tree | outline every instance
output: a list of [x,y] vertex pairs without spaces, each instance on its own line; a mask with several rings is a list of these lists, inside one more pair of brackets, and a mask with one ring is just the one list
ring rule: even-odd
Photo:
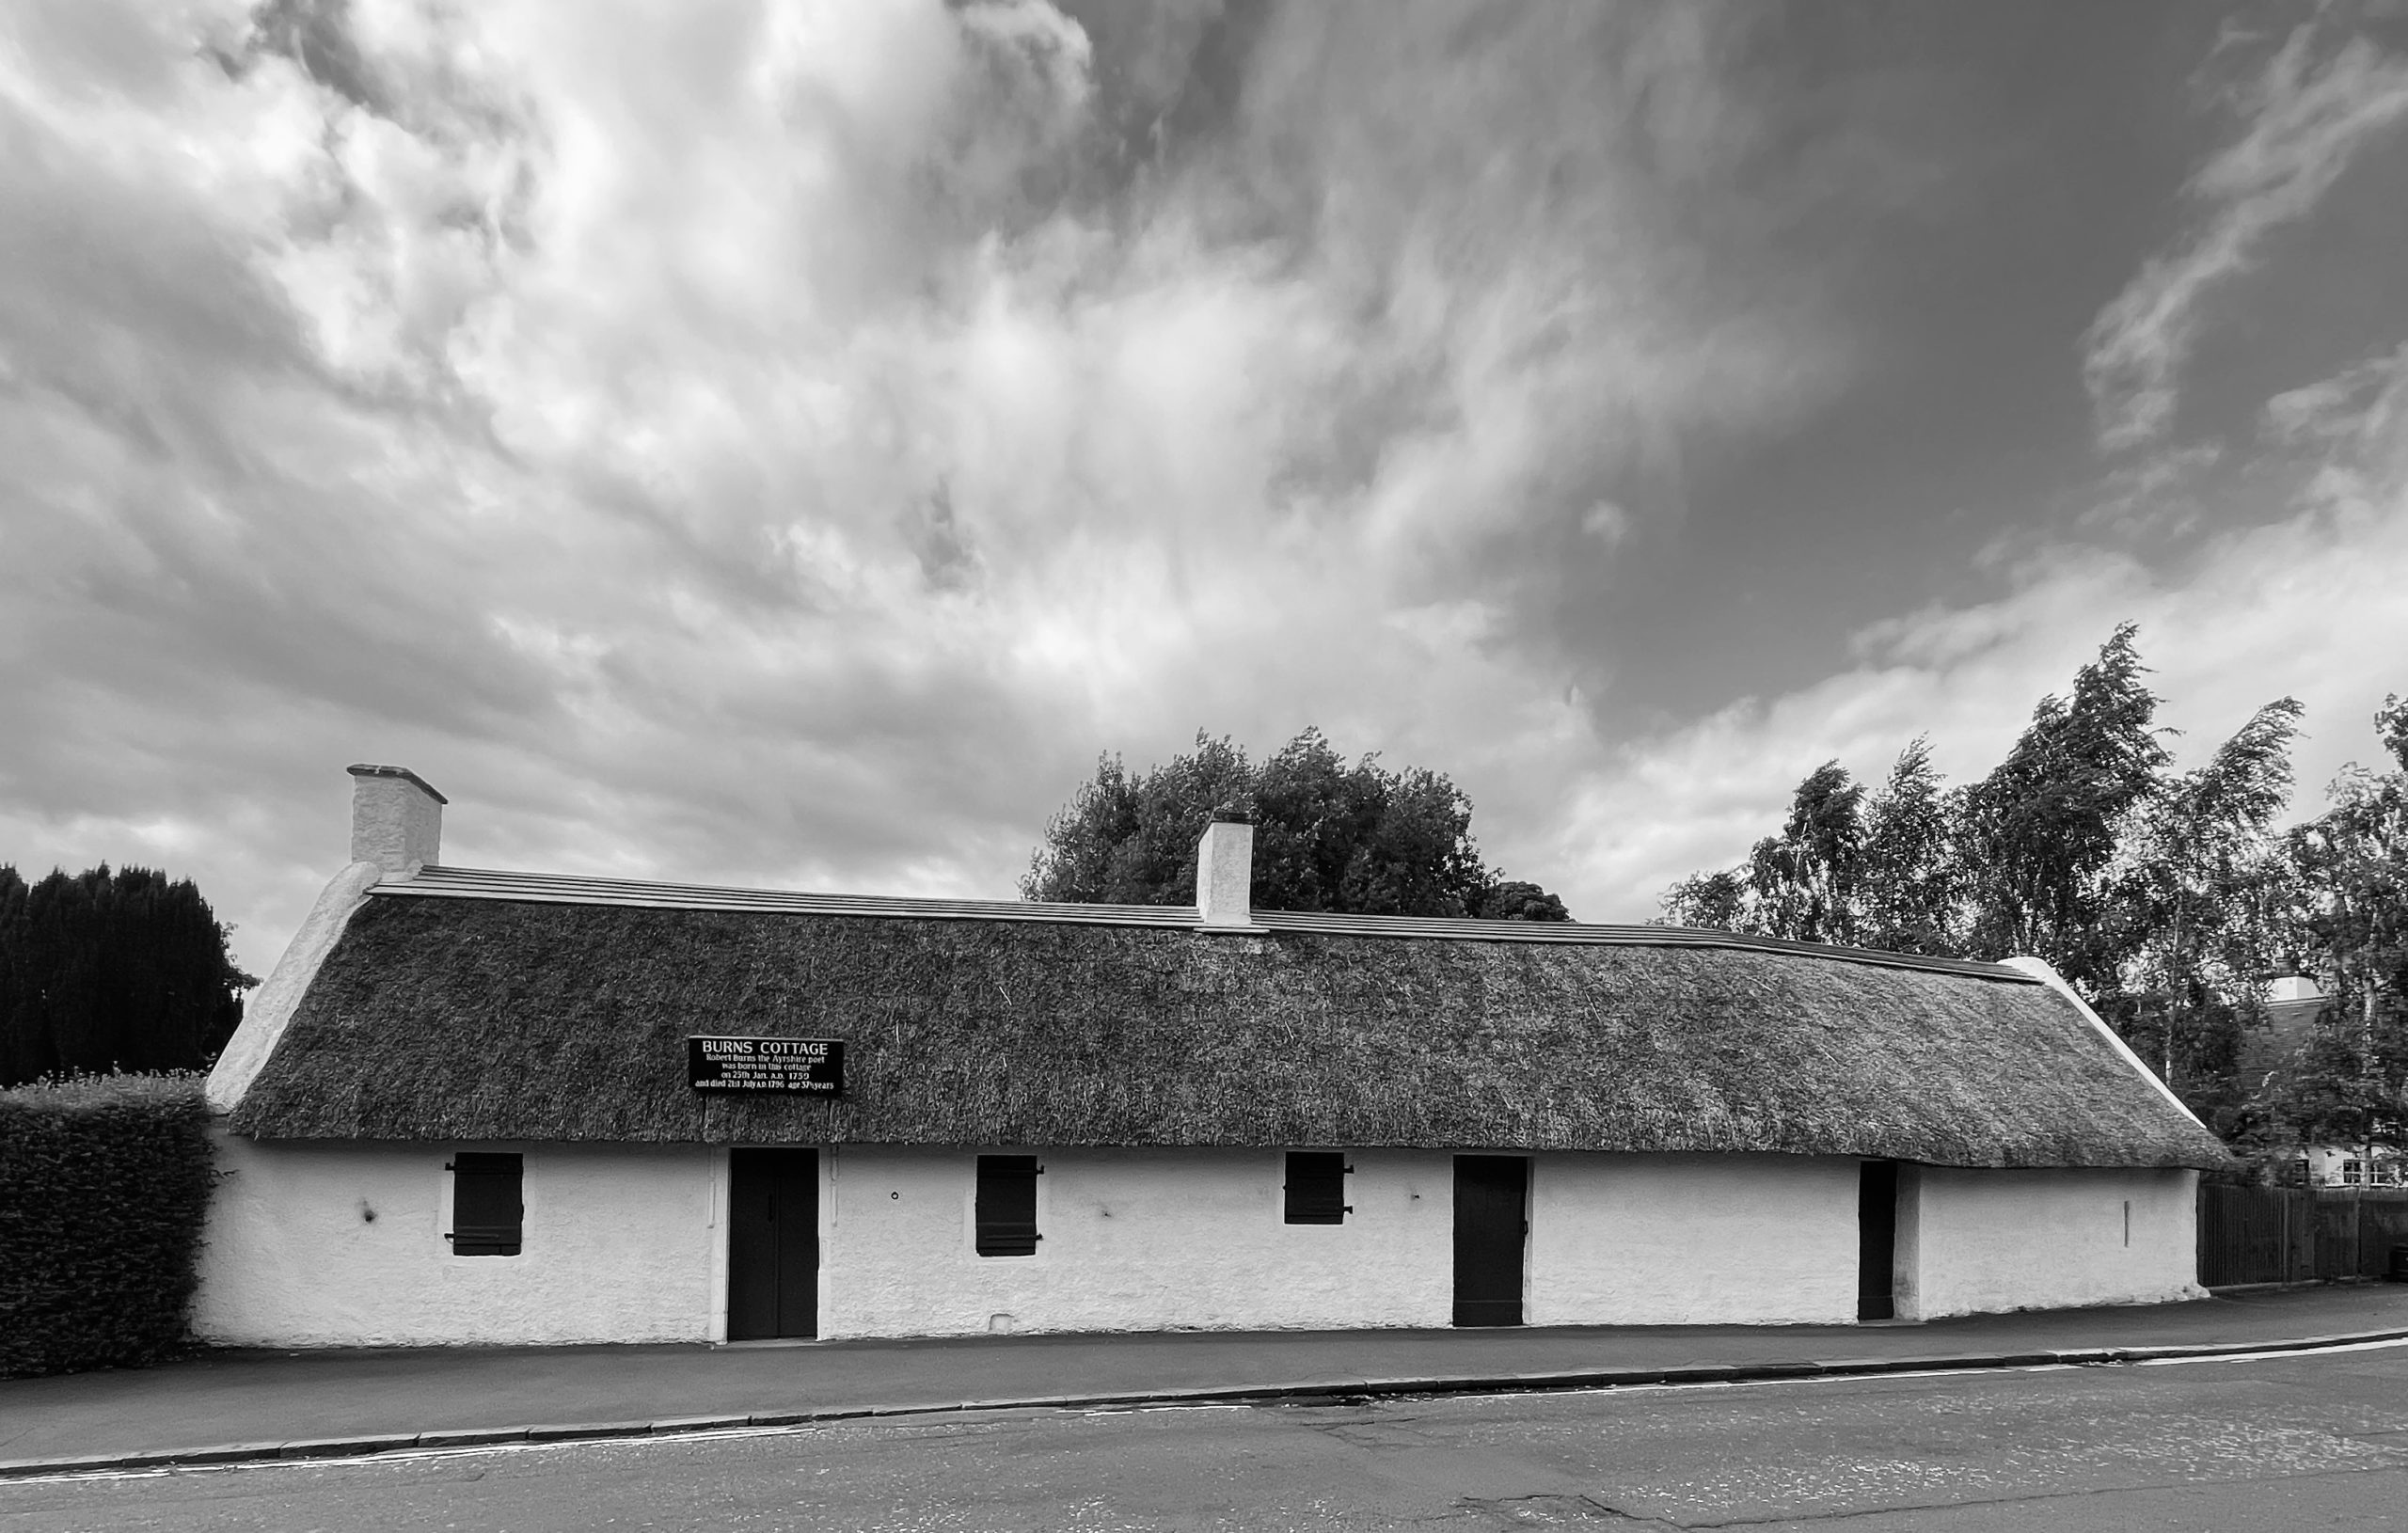
[[2326,813],[2289,831],[2283,845],[2301,887],[2292,942],[2327,1000],[2298,1058],[2268,1083],[2257,1104],[2269,1121],[2269,1138],[2408,1148],[2408,703],[2394,694],[2374,717],[2378,732],[2398,769],[2380,773],[2353,764],[2331,786]]
[[1421,769],[1389,772],[1369,754],[1350,767],[1316,729],[1307,728],[1261,766],[1256,777],[1253,808],[1257,827],[1255,891],[1263,909],[1458,916],[1478,914],[1496,880],[1480,858],[1469,832],[1472,804],[1446,777]]
[[1545,922],[1568,922],[1571,918],[1560,898],[1537,885],[1523,880],[1504,880],[1488,892],[1474,913],[1482,919]]
[[1195,901],[1195,844],[1214,817],[1245,819],[1257,827],[1251,899],[1259,909],[1528,920],[1568,920],[1560,901],[1534,884],[1503,880],[1482,861],[1470,834],[1471,801],[1444,775],[1422,769],[1390,770],[1370,753],[1350,765],[1316,729],[1307,728],[1257,767],[1232,742],[1197,734],[1195,751],[1138,774],[1116,757],[1106,757],[1051,822],[1020,889],[1031,900],[1142,904],[1189,904]]
[[2099,945],[2130,953],[2118,983],[2098,997],[2099,1008],[2205,1116],[2235,1109],[2232,1077],[2242,1032],[2259,1018],[2262,978],[2275,964],[2291,870],[2271,828],[2289,800],[2292,783],[2289,754],[2303,709],[2288,696],[2263,706],[2200,767],[2167,783],[2139,805],[2106,886],[2101,921],[2119,929]]
[[[2374,722],[2398,771],[2350,768],[2334,786],[2327,813],[2283,834],[2273,829],[2292,792],[2290,754],[2304,711],[2290,697],[2263,705],[2197,769],[2172,777],[2135,637],[2128,622],[2079,672],[2069,697],[2044,696],[2005,761],[1971,786],[1942,791],[1923,736],[1909,743],[1880,789],[1863,798],[1836,762],[1824,764],[1798,784],[1781,833],[1759,840],[1744,866],[1692,875],[1665,893],[1668,922],[1950,956],[2040,956],[2061,972],[2209,1123],[2246,1143],[2346,1142],[2398,1145],[2408,1139],[2408,703],[2389,697]],[[2330,1000],[2308,1045],[2255,1088],[2238,1076],[2244,1035],[2264,1021],[2264,985],[2274,972],[2308,972]]]
[[1797,785],[1782,832],[1760,840],[1740,868],[1692,875],[1668,890],[1661,903],[1665,924],[1718,928],[1799,940],[1862,945],[1942,956],[1954,954],[1953,909],[1959,880],[1951,859],[1949,801],[1941,796],[1925,739],[1919,736],[1902,752],[1881,790],[1870,797],[1836,761],[1824,763]]
[[1215,741],[1198,732],[1195,751],[1141,775],[1129,772],[1117,757],[1101,758],[1096,773],[1049,822],[1045,838],[1020,887],[1025,899],[1081,903],[1194,904],[1196,842],[1213,817],[1251,818],[1254,772],[1242,751],[1225,737]]
[[36,1048],[30,1035],[33,1014],[32,983],[28,974],[29,918],[27,910],[28,888],[13,864],[0,864],[0,1088],[40,1077],[46,1068],[47,1051]]
[[1745,929],[1747,919],[1747,882],[1743,872],[1726,869],[1696,873],[1672,885],[1661,898],[1659,925],[1735,931]]
[[12,867],[0,867],[0,1086],[56,1074],[201,1068],[212,1062],[241,1019],[240,990],[257,983],[231,963],[222,928],[194,883],[143,868],[112,871],[104,865],[77,876],[56,871],[28,887]]
[[2114,920],[2108,875],[2133,816],[2157,795],[2166,753],[2153,721],[2158,700],[2144,684],[2134,624],[2126,623],[2078,673],[2070,699],[2044,696],[2006,760],[1981,781],[1957,791],[1941,793],[1924,737],[1911,741],[1869,803],[1838,763],[1826,763],[1799,783],[1782,834],[1758,841],[1745,868],[1685,879],[1665,895],[1666,918],[1811,940],[1856,942],[1901,951],[1993,958],[2031,953],[2094,997],[2115,989],[2135,937],[2129,924]]
[[1847,944],[1855,941],[1857,888],[1862,858],[1862,787],[1834,760],[1812,771],[1794,791],[1791,811],[1780,835],[1760,840],[1751,854],[1748,879],[1754,926],[1766,934],[1797,940]]
[[1950,838],[1957,805],[1941,790],[1925,736],[1918,735],[1902,751],[1882,788],[1873,797],[1867,814],[1860,883],[1861,906],[1859,939],[1864,945],[1886,950],[1942,956],[1961,955],[1956,918],[1963,879]]
[[1967,874],[1970,924],[1966,945],[1977,957],[2001,958],[2020,953],[2041,956],[2078,988],[2094,996],[2115,986],[2125,953],[2118,940],[2131,935],[2104,923],[2102,877],[2115,858],[2127,817],[2154,793],[2167,754],[2152,723],[2159,700],[2144,684],[2133,623],[2119,624],[2096,659],[2078,673],[2071,700],[2044,696],[2006,760],[1963,796],[1957,856]]

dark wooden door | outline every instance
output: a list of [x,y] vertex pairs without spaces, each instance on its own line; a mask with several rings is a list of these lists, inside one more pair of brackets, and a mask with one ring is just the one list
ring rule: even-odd
[[1521,1325],[1529,1161],[1521,1157],[1459,1156],[1454,1161],[1454,1324],[1461,1326]]
[[1860,1233],[1858,1320],[1878,1320],[1894,1319],[1893,1277],[1897,1193],[1897,1166],[1893,1161],[1867,1161],[1861,1163],[1859,1225]]
[[729,1267],[729,1340],[816,1335],[817,1211],[817,1152],[811,1149],[738,1149],[732,1150]]

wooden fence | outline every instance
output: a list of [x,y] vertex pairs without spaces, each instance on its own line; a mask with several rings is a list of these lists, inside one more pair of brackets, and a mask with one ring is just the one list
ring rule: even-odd
[[2408,1245],[2408,1190],[2305,1189],[2202,1185],[2198,1190],[2197,1249],[2198,1282],[2207,1287],[2385,1276],[2394,1245]]

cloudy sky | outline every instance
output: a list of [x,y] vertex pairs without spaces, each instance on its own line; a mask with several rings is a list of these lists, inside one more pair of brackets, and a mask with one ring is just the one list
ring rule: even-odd
[[350,761],[404,763],[448,792],[447,862],[827,889],[1008,896],[1046,818],[1104,751],[1154,762],[1207,729],[1264,751],[1306,726],[1464,784],[1490,861],[1559,891],[1583,919],[1640,920],[1674,877],[1737,857],[1822,759],[1875,775],[1919,731],[1955,779],[1987,770],[2041,695],[2131,618],[2187,761],[2286,691],[2308,704],[2301,809],[2344,760],[2376,754],[2368,716],[2408,667],[2408,7],[2387,6],[1682,4],[838,3],[15,0],[0,17],[0,857],[30,870],[137,861],[198,877],[261,972],[343,855]]

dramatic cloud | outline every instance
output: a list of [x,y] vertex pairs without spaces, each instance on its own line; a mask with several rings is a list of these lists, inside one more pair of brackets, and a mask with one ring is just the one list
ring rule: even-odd
[[[2354,341],[2385,348],[2265,401],[2257,442],[2172,437],[2183,370],[2218,298],[2231,315],[2252,307],[2225,286],[2246,272],[2273,284],[2285,275],[2268,253],[2268,232],[2314,213],[2353,162],[2408,117],[2408,57],[2348,25],[2349,9],[2330,6],[2271,46],[2228,23],[2210,67],[2244,71],[2226,96],[2234,135],[2206,150],[2182,190],[2202,217],[2170,250],[2152,254],[2088,331],[2083,372],[2105,449],[2136,449],[2075,497],[2084,509],[2069,522],[2003,527],[1983,562],[1993,594],[1922,604],[1856,633],[1853,666],[1782,694],[1747,697],[1628,746],[1579,784],[1567,844],[1579,873],[1562,881],[1635,918],[1672,881],[1698,869],[1733,864],[1780,819],[1796,782],[1827,759],[1877,782],[1909,738],[1928,734],[1938,766],[1959,782],[1987,772],[2006,751],[2040,695],[2060,692],[2119,621],[2136,620],[2178,765],[2199,761],[2263,703],[2289,694],[2307,704],[2307,734],[2296,753],[2298,810],[2313,812],[2340,765],[2378,754],[2369,719],[2385,693],[2408,690],[2408,406],[2407,311],[2368,308]],[[2132,534],[2144,530],[2196,532],[2177,553],[2145,557]],[[2198,512],[2209,499],[2238,508],[2218,531]]]
[[2195,765],[2263,703],[2289,694],[2306,704],[2309,733],[2295,753],[2295,807],[2312,814],[2343,762],[2380,759],[2370,717],[2386,692],[2408,689],[2408,345],[2267,402],[2265,476],[2279,463],[2294,486],[2285,514],[2215,537],[2181,566],[2157,570],[2128,552],[2076,542],[2046,543],[2007,562],[2007,593],[1988,602],[1924,608],[1860,633],[1857,667],[1785,696],[1746,700],[1634,750],[1583,787],[1574,823],[1585,872],[1573,886],[1609,890],[1621,909],[1642,916],[1651,897],[1693,870],[1733,864],[1781,818],[1795,782],[1830,758],[1877,782],[1908,739],[1928,732],[1938,766],[1959,782],[1983,774],[2003,758],[2040,695],[2067,692],[2073,675],[2121,620],[2136,621],[2164,723],[2183,732],[2171,745],[2178,766]]
[[[2012,113],[2026,109],[1972,14],[1873,26],[1761,5],[791,3],[29,0],[0,33],[0,856],[34,867],[142,859],[197,876],[263,966],[341,857],[347,761],[404,762],[452,794],[446,859],[480,864],[906,893],[1006,894],[1047,815],[1103,751],[1160,760],[1202,726],[1263,750],[1315,723],[1345,748],[1448,770],[1473,794],[1485,850],[1597,920],[1645,914],[1661,881],[1744,845],[1797,774],[1831,752],[1871,768],[1923,728],[1966,771],[2122,616],[2139,617],[2185,724],[2330,680],[2344,735],[2374,662],[2333,656],[2308,627],[2398,551],[2397,360],[2378,357],[2271,403],[2263,449],[2201,451],[2188,477],[2288,473],[2261,514],[2180,564],[2087,554],[2036,520],[1995,529],[2000,557],[1972,579],[1877,548],[1893,611],[1823,684],[1752,703],[1701,687],[1684,713],[1628,705],[1615,679],[1639,666],[1678,697],[1687,656],[1618,648],[1598,614],[1726,549],[1690,541],[1699,469],[1820,451],[1826,414],[1913,342],[1944,281],[1891,314],[1862,259],[1902,229],[1979,229],[1982,176],[2018,174]],[[2100,406],[2156,434],[2211,287],[2266,255],[2262,231],[2320,202],[2401,112],[2399,59],[2323,32],[2293,39],[2242,98],[2239,135],[2198,161],[2195,233],[2145,267],[2094,332]],[[2055,377],[2086,480],[2080,379]],[[2026,409],[2005,379],[1964,410]],[[2128,469],[2130,498],[2162,501],[2164,482]]]
[[1047,812],[1102,749],[1160,754],[1202,722],[1267,744],[1306,724],[1537,794],[1587,733],[1559,674],[1519,657],[1516,616],[1531,592],[1605,568],[1636,519],[1666,515],[1683,441],[1782,419],[1828,374],[1808,313],[1672,216],[1726,199],[1760,133],[1719,73],[1731,41],[1711,11],[1501,10],[1470,29],[1451,8],[1305,8],[1262,18],[1213,99],[1201,47],[1235,24],[1170,9],[1104,44],[1043,3],[613,7],[283,4],[201,15],[75,2],[38,7],[0,68],[7,206],[7,832],[18,857],[144,856],[230,868],[236,909],[280,927],[338,856],[341,762],[404,760],[454,793],[452,859],[823,884],[1004,892]]
[[2408,114],[2408,57],[2390,54],[2366,36],[2343,33],[2321,17],[2299,24],[2263,67],[2231,87],[2226,98],[2245,132],[2199,168],[2185,190],[2201,210],[2199,226],[2178,249],[2151,261],[2099,316],[2087,340],[2084,374],[2098,409],[2100,442],[2111,450],[2134,448],[2162,437],[2174,419],[2182,370],[2208,318],[2202,308],[2212,290],[2253,269],[2272,230],[2309,216],[2361,151],[2386,139]]

